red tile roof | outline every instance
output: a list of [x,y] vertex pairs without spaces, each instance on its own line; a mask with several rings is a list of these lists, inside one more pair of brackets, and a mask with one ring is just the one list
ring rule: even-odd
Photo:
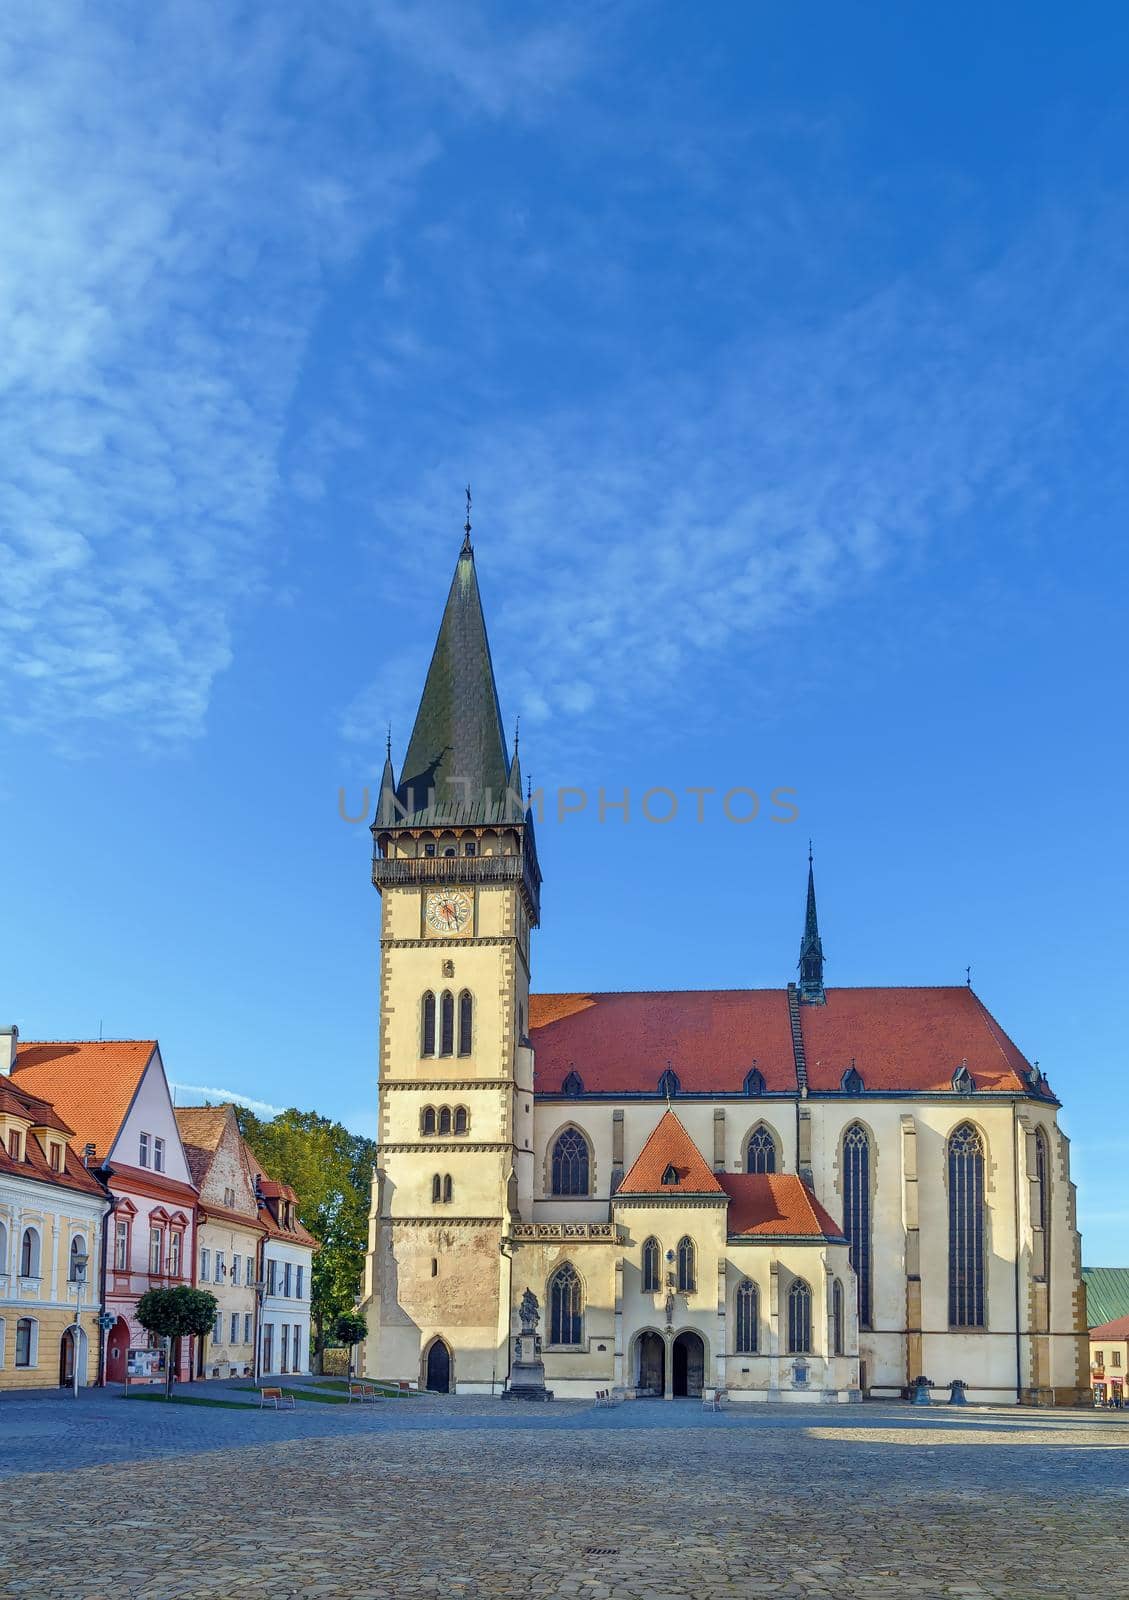
[[978,1090],[1024,1092],[1030,1065],[970,988],[963,986],[928,988],[858,988],[828,989],[826,1006],[800,1006],[809,1089],[837,1091],[853,1057],[866,1090],[951,1090],[953,1074],[964,1061]]
[[1099,1338],[1116,1340],[1129,1339],[1129,1315],[1127,1315],[1089,1329],[1089,1337],[1091,1341]]
[[[78,1153],[68,1147],[64,1149],[64,1166],[61,1172],[53,1169],[37,1136],[29,1129],[22,1141],[22,1152],[19,1160],[12,1159],[4,1142],[0,1140],[0,1173],[21,1177],[101,1196],[105,1194],[101,1184],[84,1166]],[[58,1115],[50,1103],[31,1093],[10,1077],[0,1077],[0,1111],[30,1123],[32,1127],[48,1128],[62,1135],[65,1140],[73,1136],[71,1129]]]
[[13,1071],[17,1084],[48,1100],[74,1129],[79,1149],[89,1142],[95,1145],[97,1159],[103,1162],[118,1134],[146,1068],[157,1046],[154,1040],[133,1041],[64,1041],[19,1043]]
[[265,1199],[258,1209],[258,1221],[270,1237],[302,1245],[307,1245],[316,1250],[321,1248],[320,1242],[305,1227],[297,1217],[292,1227],[283,1227],[266,1201],[271,1200],[287,1199],[297,1204],[297,1196],[291,1187],[268,1177],[251,1148],[244,1144],[252,1180],[259,1179],[259,1190]]
[[[624,992],[530,996],[530,1033],[535,1052],[535,1089],[540,1094],[560,1094],[569,1071],[576,1070],[585,1091],[609,1094],[656,1094],[668,1062],[678,1077],[683,1095],[739,1094],[754,1063],[764,1077],[767,1092],[795,1092],[797,1084],[786,989],[773,990]],[[965,1061],[978,1090],[1028,1092],[1029,1063],[970,988],[829,988],[825,1006],[801,1005],[800,1016],[810,1089],[838,1091],[853,1058],[866,1089],[907,1092],[951,1091],[953,1073]],[[1037,1092],[1053,1099],[1045,1082]]]
[[530,996],[530,1030],[535,1053],[535,1088],[542,1093],[559,1093],[568,1072],[575,1068],[587,1092],[655,1092],[669,1060],[684,1093],[740,1092],[754,1062],[764,1076],[768,1091],[796,1089],[787,998],[785,990],[735,990],[725,991],[624,992]]
[[[668,1109],[652,1132],[617,1190],[617,1195],[642,1194],[674,1197],[682,1195],[722,1194],[721,1185],[677,1115]],[[664,1184],[663,1174],[672,1167],[678,1181]]]
[[843,1230],[795,1174],[758,1174],[718,1173],[720,1185],[730,1199],[727,1217],[727,1230],[730,1235],[780,1236],[786,1235],[841,1239]]

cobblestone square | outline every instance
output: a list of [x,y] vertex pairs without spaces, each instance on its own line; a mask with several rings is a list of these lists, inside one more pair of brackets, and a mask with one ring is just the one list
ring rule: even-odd
[[711,1414],[692,1403],[635,1402],[606,1412],[578,1402],[536,1408],[434,1396],[366,1408],[300,1403],[292,1414],[218,1406],[142,1404],[96,1394],[5,1397],[0,1412],[5,1559],[0,1593],[46,1600],[222,1600],[226,1597],[579,1596],[594,1600],[708,1600],[741,1596],[1004,1597],[1103,1600],[1129,1594],[1124,1527],[1129,1505],[1129,1426],[1121,1414],[866,1406],[834,1408],[762,1407]]

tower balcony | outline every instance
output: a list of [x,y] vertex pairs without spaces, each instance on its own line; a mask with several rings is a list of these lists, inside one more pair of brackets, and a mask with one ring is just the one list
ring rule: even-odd
[[377,888],[437,884],[516,884],[521,887],[534,927],[539,921],[539,886],[537,870],[527,851],[519,855],[406,857],[384,857],[378,854],[373,857],[372,881]]

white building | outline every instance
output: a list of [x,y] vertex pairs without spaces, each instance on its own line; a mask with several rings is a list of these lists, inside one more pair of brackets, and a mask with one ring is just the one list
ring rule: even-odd
[[266,1377],[310,1372],[310,1308],[313,1253],[320,1246],[299,1220],[297,1195],[291,1187],[268,1178],[252,1153],[247,1150],[258,1203],[258,1217],[265,1236],[261,1245],[259,1280],[263,1287],[258,1340],[260,1375]]

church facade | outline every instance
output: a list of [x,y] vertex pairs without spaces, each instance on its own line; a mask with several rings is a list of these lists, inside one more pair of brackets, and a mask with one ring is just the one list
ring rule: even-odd
[[1057,1126],[1058,1099],[970,988],[826,988],[811,858],[797,982],[767,989],[546,995],[531,992],[531,933],[539,925],[541,871],[516,748],[507,753],[468,526],[400,777],[387,754],[374,824],[373,880],[381,895],[379,1123],[363,1301],[366,1373],[457,1393],[505,1393],[526,1290],[537,1296],[546,1382],[557,1396],[693,1397],[723,1387],[732,1402],[849,1400],[899,1394],[924,1375],[939,1396],[960,1379],[972,1401],[1072,1404],[1089,1394],[1085,1307],[1068,1141]]

